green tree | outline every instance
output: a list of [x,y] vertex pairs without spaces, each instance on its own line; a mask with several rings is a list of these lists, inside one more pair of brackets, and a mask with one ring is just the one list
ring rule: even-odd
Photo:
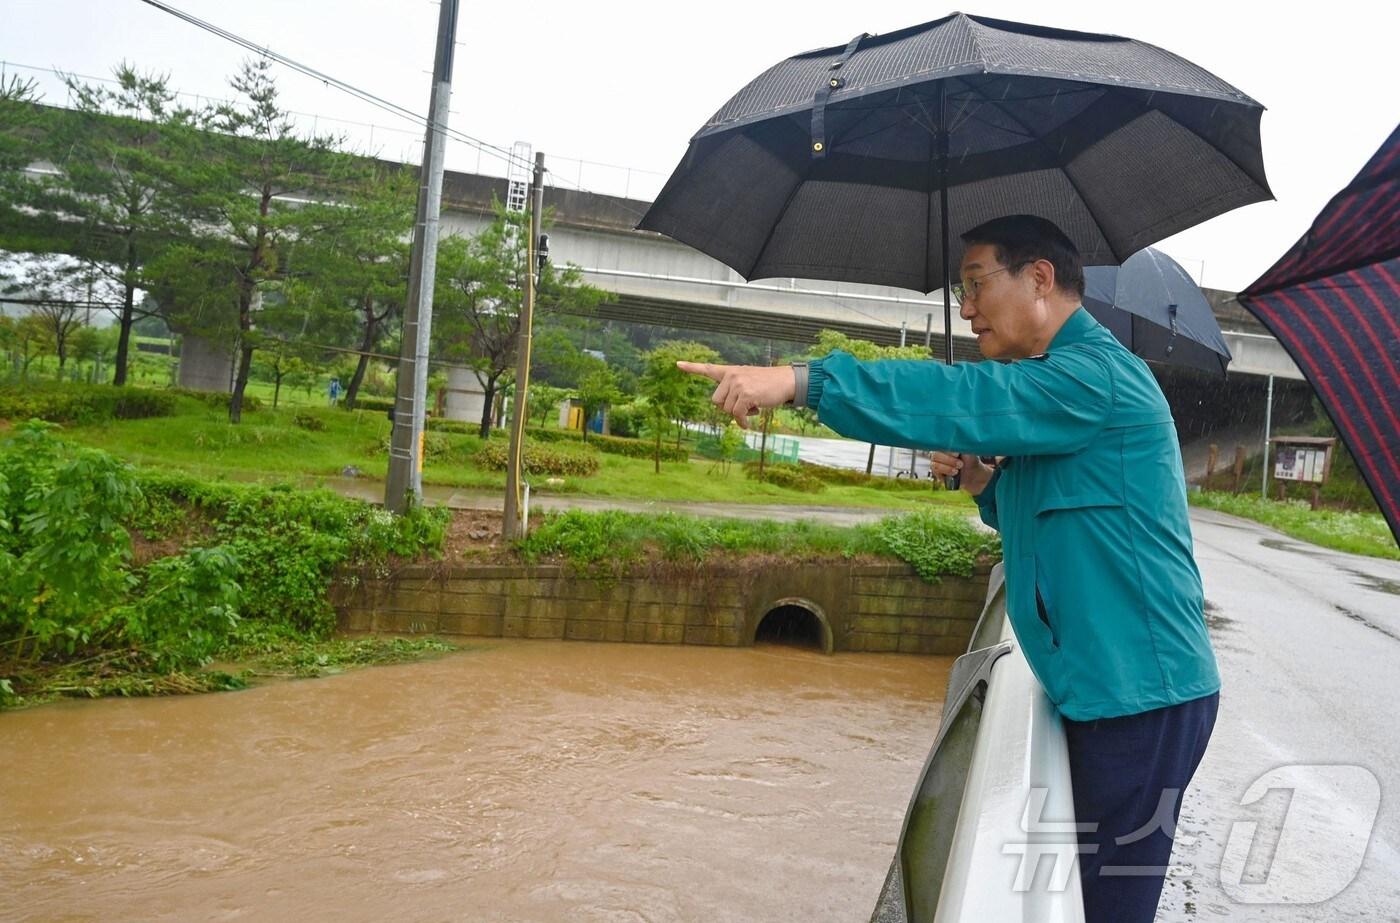
[[[860,360],[897,359],[932,359],[928,350],[921,346],[881,346],[870,341],[854,338],[833,330],[825,329],[819,331],[817,346],[807,355],[812,358],[824,356],[835,350],[841,350]],[[873,463],[875,445],[871,444],[867,466],[867,475]],[[808,411],[811,415],[811,422],[816,422],[815,411]]]
[[532,381],[529,385],[527,405],[533,414],[538,417],[540,426],[547,426],[552,414],[557,414],[559,404],[570,396],[570,390]]
[[639,383],[639,391],[646,398],[655,438],[654,460],[656,473],[660,473],[661,434],[668,421],[673,422],[677,433],[677,448],[681,443],[685,422],[702,419],[712,386],[706,380],[681,371],[675,364],[680,361],[708,363],[718,361],[720,357],[716,351],[700,343],[685,341],[667,341],[645,354],[645,370]]
[[295,385],[307,377],[308,363],[295,352],[295,344],[279,343],[267,345],[260,349],[254,362],[254,372],[261,378],[272,383],[274,387],[272,407],[277,409],[283,384]]
[[732,464],[746,444],[744,432],[731,420],[722,429],[718,438],[718,462],[724,475],[728,475]]
[[589,420],[600,411],[620,399],[621,394],[617,386],[616,373],[600,360],[595,360],[596,365],[580,378],[577,389],[577,397],[583,411],[584,423],[583,440],[587,441]]
[[264,296],[304,270],[295,265],[297,246],[317,236],[335,233],[347,217],[334,201],[337,193],[356,184],[362,169],[354,159],[335,150],[335,138],[299,136],[280,103],[268,58],[246,62],[230,82],[239,99],[205,114],[208,131],[200,134],[187,154],[180,184],[192,208],[216,229],[196,243],[172,248],[162,260],[157,300],[175,299],[183,325],[206,336],[226,337],[237,343],[235,377],[229,412],[230,422],[240,422],[243,397],[259,340],[254,334]]
[[62,170],[45,181],[44,205],[49,211],[77,221],[70,232],[73,252],[85,263],[87,273],[102,277],[116,290],[112,309],[117,318],[119,331],[113,382],[121,386],[126,380],[132,325],[146,313],[136,302],[136,292],[144,285],[144,267],[170,240],[188,236],[191,217],[175,180],[180,158],[191,150],[189,135],[193,130],[193,113],[177,104],[167,75],[143,74],[125,63],[114,69],[115,85],[85,83],[73,77],[64,77],[75,109],[54,115],[48,144]]
[[103,336],[102,332],[93,327],[85,325],[74,332],[70,339],[70,351],[72,359],[81,363],[91,363],[88,380],[92,382],[96,382],[102,360],[106,357],[108,338]]
[[23,79],[11,73],[0,85],[0,227],[12,227],[18,224],[33,185],[25,175],[24,170],[39,158],[37,135],[41,119],[40,95],[37,83],[31,79]]
[[[496,201],[493,220],[474,237],[447,236],[441,240],[438,247],[433,332],[437,356],[473,369],[485,393],[481,438],[488,438],[494,400],[502,378],[516,363],[527,256],[528,216],[522,212],[510,212]],[[584,283],[578,266],[547,263],[539,275],[536,317],[563,312],[590,313],[606,293]],[[553,222],[547,213],[541,222],[545,228]]]
[[9,354],[16,377],[27,381],[30,366],[35,359],[52,352],[52,346],[46,325],[41,319],[32,315],[27,315],[18,318],[0,317],[0,346]]
[[383,350],[406,301],[410,242],[415,206],[416,178],[411,170],[379,165],[361,180],[347,187],[337,196],[341,215],[333,232],[309,238],[298,250],[299,277],[289,287],[288,300],[306,311],[310,331],[328,345],[353,347],[358,354],[352,371],[346,376],[345,409],[353,409],[369,368],[371,353]]
[[806,355],[811,358],[821,357],[837,350],[846,352],[860,360],[891,359],[931,359],[930,352],[923,346],[881,346],[871,341],[855,338],[830,329],[819,330],[817,345]]

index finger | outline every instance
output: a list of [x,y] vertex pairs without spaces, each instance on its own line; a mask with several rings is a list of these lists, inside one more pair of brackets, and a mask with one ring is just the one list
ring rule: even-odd
[[700,375],[707,377],[716,382],[722,382],[724,366],[718,366],[707,363],[698,363],[686,361],[677,361],[676,366],[685,372]]

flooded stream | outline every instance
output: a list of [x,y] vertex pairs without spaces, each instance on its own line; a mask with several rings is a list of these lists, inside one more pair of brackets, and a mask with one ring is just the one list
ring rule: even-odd
[[775,645],[746,649],[493,640],[431,662],[367,669],[320,680],[280,683],[235,693],[163,699],[63,703],[0,716],[0,918],[7,920],[119,920],[704,921],[860,921],[869,915],[891,858],[904,808],[937,726],[950,659],[879,654],[822,654]]

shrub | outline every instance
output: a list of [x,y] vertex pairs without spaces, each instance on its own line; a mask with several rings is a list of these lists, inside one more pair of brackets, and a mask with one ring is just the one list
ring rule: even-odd
[[179,476],[143,473],[140,480],[147,497],[160,497],[147,510],[164,503],[187,510],[198,510],[238,561],[237,579],[242,588],[241,615],[246,619],[259,619],[316,635],[327,633],[333,625],[333,612],[327,597],[331,582],[339,568],[373,565],[391,555],[409,557],[441,548],[449,513],[443,508],[416,508],[403,516],[395,516],[379,508],[323,490],[299,490],[288,485],[262,486],[202,482]]
[[324,421],[314,415],[303,412],[299,412],[294,415],[292,423],[296,426],[309,431],[317,432],[324,431],[326,427]]
[[[605,453],[634,458],[652,459],[654,454],[654,443],[645,440],[590,434],[586,444]],[[529,440],[548,442],[582,442],[582,434],[579,430],[533,428],[526,431]],[[673,445],[662,445],[661,460],[667,462],[685,462],[690,459],[687,449],[678,449]]]
[[[226,412],[230,409],[233,394],[226,392],[204,391],[184,388],[169,388],[166,393],[182,396],[198,401],[214,409]],[[264,406],[262,399],[254,395],[245,393],[241,407],[244,412],[257,412],[262,410]]]
[[[527,442],[524,448],[522,463],[526,474],[566,476],[590,476],[597,473],[599,461],[596,453],[582,449],[560,448],[532,445]],[[479,467],[491,470],[505,471],[509,461],[507,444],[502,440],[485,444],[472,458]]]
[[912,566],[925,581],[935,584],[942,575],[971,576],[976,561],[980,556],[996,554],[1000,548],[1000,537],[975,529],[965,517],[921,511],[883,519],[872,527],[877,540],[888,554],[899,558]]
[[152,652],[157,668],[166,671],[201,666],[209,661],[237,625],[240,588],[235,578],[239,567],[236,557],[225,545],[213,548],[195,548],[182,555],[160,559],[147,566],[142,573],[142,594],[136,602],[115,610],[112,620],[128,643]]
[[[442,548],[448,510],[415,508],[401,517],[330,492],[197,481],[187,477],[135,471],[104,452],[72,446],[54,437],[46,423],[24,423],[0,447],[0,674],[0,705],[14,705],[29,694],[36,662],[87,671],[83,664],[124,664],[130,669],[163,671],[159,680],[98,677],[86,685],[63,684],[62,690],[90,694],[198,691],[223,682],[169,674],[207,662],[246,618],[285,632],[319,635],[334,625],[329,598],[330,581],[345,567],[380,566],[388,556],[412,557]],[[179,535],[192,520],[218,544],[162,558],[132,573],[129,528],[141,529],[150,539]]]
[[[453,443],[447,434],[439,432],[424,431],[423,448],[424,456],[429,459],[440,459],[448,456],[454,447]],[[379,440],[377,444],[379,451],[386,453],[390,451],[392,440],[392,433],[385,433]]]
[[396,402],[392,399],[385,399],[370,397],[366,397],[357,395],[353,410],[378,411],[382,413],[387,413],[393,410]]
[[617,437],[632,438],[640,436],[646,415],[646,405],[642,402],[634,402],[611,407],[608,412],[609,429],[612,435]]
[[563,442],[581,444],[582,440],[581,431],[569,429],[539,428],[526,428],[527,441],[554,443]]
[[[442,419],[429,416],[426,420],[426,428],[430,431],[435,431],[479,437],[481,423],[469,421]],[[509,431],[492,427],[488,432],[488,438],[509,439]]]
[[643,549],[638,535],[638,515],[616,510],[590,512],[570,510],[547,515],[544,523],[533,530],[517,544],[518,551],[527,562],[533,563],[541,558],[561,556],[578,572],[597,574],[620,573],[627,564],[641,557]]
[[50,422],[89,424],[114,419],[136,419],[172,415],[176,408],[175,398],[169,392],[138,388],[83,384],[64,384],[18,388],[0,388],[0,417],[15,420],[40,419]]
[[799,462],[800,467],[803,472],[824,482],[848,486],[861,486],[884,491],[904,491],[927,492],[943,489],[941,482],[936,479],[896,478],[881,476],[866,475],[863,471],[831,467],[805,462]]
[[825,483],[795,465],[775,463],[771,462],[765,465],[761,474],[757,461],[744,462],[745,474],[747,478],[806,493],[817,493],[826,489]]
[[618,575],[653,549],[666,559],[700,561],[716,552],[776,554],[795,558],[854,557],[864,555],[899,559],[911,565],[925,581],[936,582],[944,575],[970,576],[979,558],[999,555],[999,536],[976,529],[964,517],[926,512],[889,517],[872,524],[844,527],[802,521],[791,523],[682,516],[674,513],[644,514],[611,510],[595,512],[574,510],[546,515],[545,521],[514,546],[527,562],[534,563],[543,558],[561,558],[575,571],[596,576]]
[[26,656],[33,660],[51,653],[71,653],[87,644],[98,630],[103,607],[124,598],[128,583],[126,564],[130,554],[129,536],[120,524],[136,507],[141,494],[128,467],[101,451],[74,448],[54,438],[44,423],[24,423],[0,448],[0,637],[16,660]]

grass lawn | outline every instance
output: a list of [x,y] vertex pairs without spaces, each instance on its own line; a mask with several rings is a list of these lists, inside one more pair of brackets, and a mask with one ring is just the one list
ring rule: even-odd
[[[182,396],[177,416],[65,427],[68,438],[108,451],[141,466],[189,473],[203,478],[310,480],[338,477],[346,466],[354,465],[366,477],[382,479],[387,475],[387,453],[383,447],[391,426],[382,411],[346,411],[313,404],[247,412],[239,425],[229,425],[223,412]],[[542,476],[531,478],[534,491],[627,499],[909,509],[943,508],[972,514],[976,508],[964,494],[943,491],[930,482],[928,491],[880,490],[869,487],[831,484],[819,493],[808,493],[750,480],[736,464],[724,475],[714,463],[700,458],[686,463],[663,462],[658,476],[651,460],[601,453],[598,473],[590,477],[566,477],[562,485],[550,487]],[[433,433],[445,450],[427,460],[424,471],[425,484],[491,491],[504,489],[504,473],[477,468],[470,459],[483,442],[473,434]],[[312,416],[325,427],[317,432],[293,424],[297,414]]]
[[1307,501],[1297,500],[1279,501],[1262,499],[1258,494],[1236,494],[1214,491],[1193,491],[1190,495],[1191,504],[1216,510],[1256,521],[1296,538],[1324,547],[1355,554],[1400,560],[1400,550],[1383,517],[1378,513],[1325,509],[1312,511]]

